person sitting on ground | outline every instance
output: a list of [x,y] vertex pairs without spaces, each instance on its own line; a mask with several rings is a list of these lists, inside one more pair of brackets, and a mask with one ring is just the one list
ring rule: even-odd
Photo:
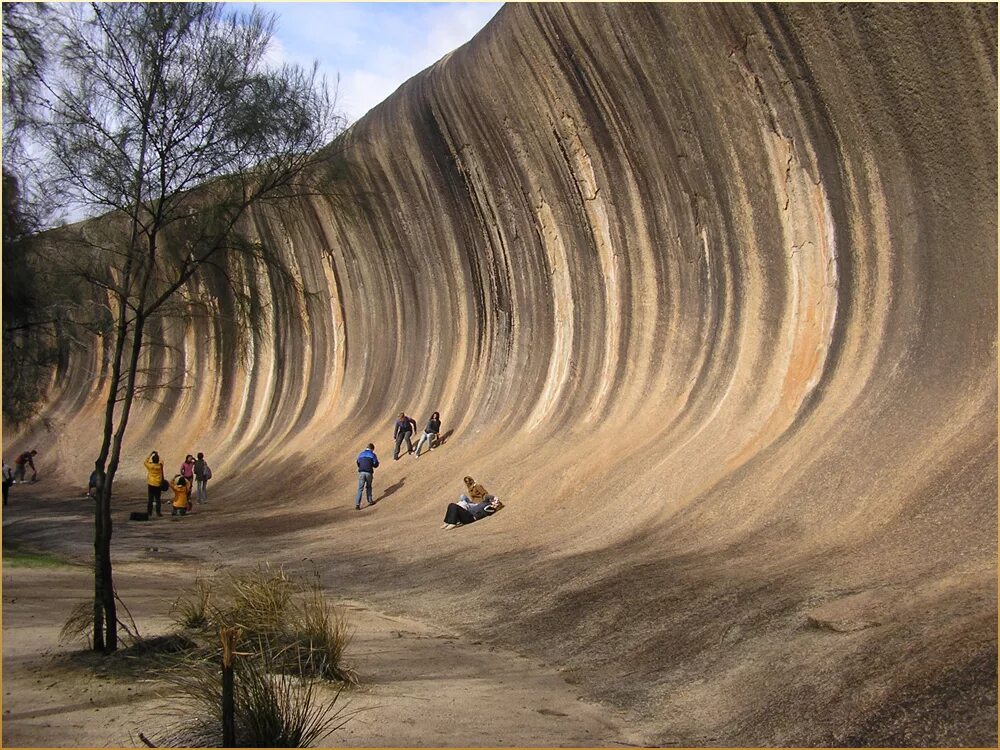
[[169,482],[169,486],[174,493],[172,504],[172,516],[185,516],[191,506],[189,500],[190,485],[183,476],[178,476]]
[[441,423],[439,412],[434,412],[428,421],[427,425],[421,438],[417,444],[414,454],[414,458],[419,458],[421,448],[426,443],[430,444],[428,450],[430,450],[437,446]]
[[490,500],[485,500],[479,503],[472,503],[462,502],[449,504],[444,518],[443,529],[449,530],[461,525],[469,524],[493,514],[504,506],[498,497],[489,495]]
[[163,465],[160,461],[158,453],[154,450],[145,461],[144,465],[147,471],[147,489],[148,493],[147,502],[147,514],[151,519],[153,515],[155,505],[156,516],[163,516],[160,509],[161,503],[161,493],[164,480],[163,471]]
[[33,463],[33,457],[37,454],[37,450],[32,450],[21,453],[15,460],[14,477],[13,481],[16,483],[21,483],[25,482],[26,466],[30,466],[33,473],[31,481],[37,481],[37,471]]
[[494,495],[488,493],[486,489],[480,484],[476,482],[472,477],[466,476],[463,480],[468,494],[461,494],[459,498],[459,504],[466,506],[477,504],[493,499]]

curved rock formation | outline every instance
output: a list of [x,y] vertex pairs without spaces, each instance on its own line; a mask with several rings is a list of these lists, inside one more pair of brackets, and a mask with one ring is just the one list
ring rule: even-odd
[[[235,356],[225,286],[206,278],[198,291],[218,313],[165,332],[177,348],[159,357],[189,388],[143,408],[131,428],[127,478],[140,482],[140,456],[152,445],[177,463],[193,444],[215,458],[218,490],[264,495],[242,532],[272,540],[271,558],[316,560],[344,592],[461,625],[559,663],[593,695],[633,711],[644,741],[662,744],[996,744],[997,358],[997,13],[992,5],[508,5],[473,41],[406,83],[344,136],[353,171],[351,200],[319,198],[254,218],[260,239],[283,246],[312,296],[294,296],[263,275],[254,282],[269,307],[270,333]],[[84,477],[94,450],[78,440],[99,418],[99,351],[72,360],[45,415],[61,427],[55,452],[63,468]],[[437,408],[451,434],[442,451],[394,465],[387,451],[393,416],[403,409],[421,419]],[[436,527],[467,473],[504,497],[508,507],[487,523],[447,535]],[[354,454],[373,439],[384,459],[376,481],[391,492],[370,516],[352,517]],[[179,431],[191,438],[185,445],[164,443]]]

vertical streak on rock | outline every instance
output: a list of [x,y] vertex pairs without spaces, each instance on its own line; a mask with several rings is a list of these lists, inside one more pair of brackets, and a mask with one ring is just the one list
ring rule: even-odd
[[535,212],[540,239],[548,262],[553,309],[553,341],[549,359],[549,364],[542,389],[537,398],[534,410],[528,417],[526,424],[528,430],[535,430],[542,421],[550,418],[559,401],[560,395],[567,382],[570,370],[574,332],[574,316],[572,287],[569,275],[566,250],[549,206],[542,196]]

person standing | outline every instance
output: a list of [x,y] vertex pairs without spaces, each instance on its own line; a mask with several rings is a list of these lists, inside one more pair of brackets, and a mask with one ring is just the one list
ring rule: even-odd
[[101,469],[101,465],[99,460],[95,460],[95,467],[90,476],[88,482],[88,489],[86,497],[90,499],[96,499],[103,485],[104,479],[104,473]]
[[185,458],[185,459],[180,468],[178,474],[187,480],[187,485],[189,489],[193,486],[194,469],[195,459],[190,453]]
[[193,466],[194,477],[196,484],[196,496],[199,504],[207,503],[207,482],[211,477],[211,470],[206,461],[203,453],[199,452]]
[[429,444],[428,450],[434,449],[438,442],[438,435],[441,427],[440,416],[438,412],[433,412],[419,441],[414,452],[414,457],[419,458],[421,448],[425,443]]
[[374,504],[372,497],[372,487],[374,471],[379,465],[377,456],[374,451],[375,445],[370,443],[365,450],[360,453],[357,459],[358,475],[358,487],[355,502],[355,509],[360,511],[363,490],[367,490],[367,504],[370,506]]
[[33,463],[33,457],[37,454],[37,450],[33,449],[20,454],[15,460],[14,476],[13,483],[23,483],[25,480],[26,467],[30,466],[33,472],[32,481],[37,480],[37,471]]
[[147,502],[147,515],[152,518],[154,507],[157,516],[162,516],[161,509],[161,498],[162,486],[164,481],[163,470],[163,465],[160,461],[158,453],[154,450],[144,462],[147,473],[147,489],[148,493]]
[[416,431],[416,422],[411,418],[407,416],[404,412],[400,412],[399,417],[396,421],[394,432],[395,447],[393,456],[394,460],[398,460],[401,443],[405,439],[407,446],[407,454],[412,453],[413,449],[411,439],[411,435]]
[[7,505],[9,490],[14,481],[13,472],[10,466],[4,461],[2,463],[2,484],[2,490],[3,506]]

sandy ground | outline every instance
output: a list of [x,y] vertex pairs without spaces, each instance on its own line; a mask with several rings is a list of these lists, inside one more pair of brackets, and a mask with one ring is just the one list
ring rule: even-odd
[[[339,601],[355,631],[346,659],[359,673],[361,686],[340,696],[352,718],[345,726],[323,740],[325,746],[598,746],[643,744],[626,729],[626,718],[613,710],[588,702],[554,668],[428,623],[382,613],[357,600]],[[81,664],[79,645],[58,643],[59,630],[75,603],[88,599],[93,579],[86,565],[86,502],[64,496],[54,497],[41,486],[22,489],[4,519],[4,542],[66,550],[67,543],[81,553],[69,556],[81,564],[50,568],[6,567],[3,571],[3,744],[8,747],[139,746],[138,734],[154,735],[167,721],[169,704],[153,674],[128,682]],[[190,570],[204,567],[189,550],[174,552],[150,544],[148,534],[153,525],[119,526],[114,545],[122,560],[115,567],[117,587],[145,637],[170,632],[169,609],[179,590],[190,580]],[[197,516],[179,523],[197,523]]]

